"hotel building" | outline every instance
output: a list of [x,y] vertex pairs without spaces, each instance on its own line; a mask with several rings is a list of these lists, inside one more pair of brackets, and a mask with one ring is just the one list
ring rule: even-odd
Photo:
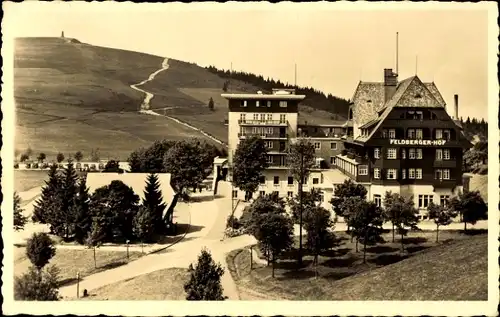
[[[316,165],[304,187],[306,191],[314,187],[321,189],[324,206],[330,208],[329,201],[333,195],[334,187],[349,178],[366,187],[369,199],[381,204],[386,190],[413,197],[415,205],[424,216],[429,202],[440,203],[462,191],[468,184],[462,173],[462,152],[473,145],[465,138],[458,122],[458,96],[455,94],[455,111],[454,120],[446,111],[446,104],[435,84],[422,82],[416,75],[398,82],[398,76],[390,69],[384,69],[384,82],[359,82],[354,94],[346,122],[325,125],[299,124],[299,104],[306,96],[295,94],[294,90],[273,90],[272,94],[221,94],[229,102],[228,129],[228,151],[227,166],[231,167],[233,155],[240,141],[248,136],[257,134],[263,138],[268,149],[269,168],[265,171],[258,194],[277,192],[283,197],[289,197],[297,193],[298,186],[287,168],[287,153],[290,141],[296,138],[306,137],[314,144],[316,151]],[[244,193],[234,189],[232,198],[244,198]]]

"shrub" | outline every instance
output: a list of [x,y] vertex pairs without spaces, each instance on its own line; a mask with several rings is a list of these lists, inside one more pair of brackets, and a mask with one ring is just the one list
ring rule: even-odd
[[242,225],[238,219],[232,215],[231,215],[227,218],[226,227],[227,228],[238,229],[242,227]]
[[49,166],[49,164],[47,163],[43,163],[41,167],[43,169],[47,169]]
[[18,169],[19,168],[19,164],[17,163],[15,163],[14,166],[15,169]]
[[56,301],[59,299],[57,286],[58,282],[58,275],[59,271],[54,265],[44,271],[40,271],[31,266],[28,272],[18,277],[15,277],[14,286],[14,296],[15,300],[34,301]]
[[27,168],[25,169],[30,169],[31,168],[31,164],[30,163],[26,163],[25,167]]
[[37,163],[33,163],[33,166],[31,167],[35,168],[39,168],[39,164]]
[[30,239],[28,239],[26,249],[26,254],[32,264],[40,271],[50,260],[54,256],[56,252],[54,245],[54,243],[49,236],[45,233],[41,232],[42,233],[34,233]]

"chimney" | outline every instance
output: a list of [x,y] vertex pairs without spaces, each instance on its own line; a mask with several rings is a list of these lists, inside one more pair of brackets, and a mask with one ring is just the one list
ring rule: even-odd
[[392,97],[396,91],[398,82],[398,74],[394,73],[392,69],[384,69],[384,88],[385,86],[384,92],[385,98],[385,102],[388,102]]
[[455,94],[454,97],[454,119],[457,120],[459,119],[458,114],[458,94]]

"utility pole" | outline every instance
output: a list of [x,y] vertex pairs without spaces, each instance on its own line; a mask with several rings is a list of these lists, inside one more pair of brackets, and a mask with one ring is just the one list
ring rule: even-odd
[[399,74],[398,65],[398,50],[399,46],[398,41],[398,32],[396,32],[396,74],[400,75]]

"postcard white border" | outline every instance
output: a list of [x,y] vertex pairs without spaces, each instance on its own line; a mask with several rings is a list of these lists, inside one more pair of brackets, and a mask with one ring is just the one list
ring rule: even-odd
[[[254,10],[267,9],[271,6],[281,9],[300,6],[301,10],[352,10],[356,11],[375,10],[489,10],[488,28],[489,32],[488,64],[489,70],[488,82],[489,162],[489,179],[488,183],[490,212],[489,217],[488,250],[489,296],[487,302],[447,302],[355,301],[289,301],[285,302],[261,301],[192,302],[182,301],[66,301],[45,303],[41,302],[13,302],[12,290],[13,276],[13,247],[9,242],[12,225],[12,199],[5,199],[2,204],[3,227],[2,236],[4,242],[3,279],[2,293],[4,297],[3,310],[6,315],[21,313],[36,315],[52,314],[56,315],[65,314],[87,315],[96,314],[135,316],[184,315],[284,315],[300,316],[323,315],[353,315],[364,316],[382,315],[386,316],[399,315],[438,315],[447,316],[496,315],[499,300],[498,285],[499,268],[498,261],[499,214],[497,209],[499,188],[498,179],[499,171],[498,132],[498,95],[499,87],[497,77],[498,26],[496,20],[498,16],[496,2],[465,3],[409,2],[402,3],[380,2],[293,3],[287,2],[277,4],[246,2],[248,3],[230,2],[225,4],[213,3],[196,3],[144,4],[104,2],[38,3],[34,2],[12,3],[3,2],[3,8],[5,13],[2,28],[3,33],[10,24],[5,24],[16,10],[37,10],[64,11],[69,7],[80,10],[132,10],[136,11],[153,10],[169,5],[169,10]],[[13,88],[13,58],[4,58],[3,73],[2,101],[3,122],[2,120],[3,144],[1,155],[3,164],[2,187],[4,198],[13,196],[13,170],[11,166],[14,150],[12,134],[15,130]],[[13,56],[13,44],[5,33],[2,57]]]

